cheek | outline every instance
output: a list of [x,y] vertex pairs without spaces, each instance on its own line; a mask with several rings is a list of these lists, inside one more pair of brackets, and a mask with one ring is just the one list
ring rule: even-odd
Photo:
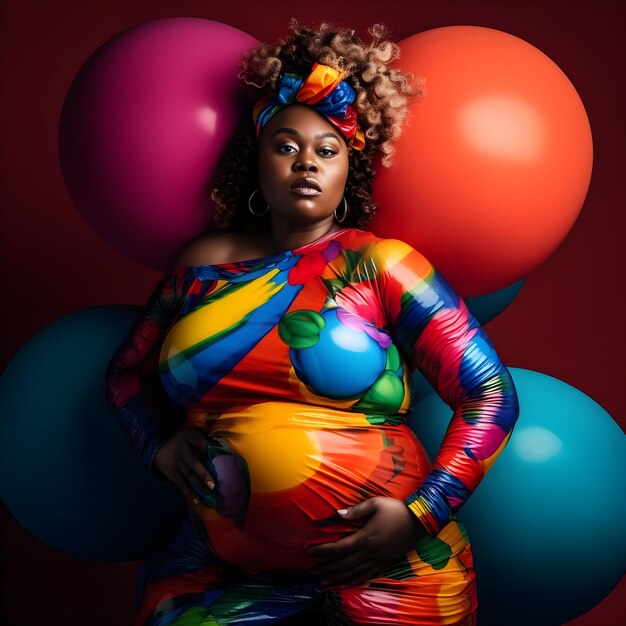
[[342,168],[341,168],[344,181],[345,182],[347,181],[349,174],[350,169],[350,165],[349,156],[346,154],[342,163]]
[[343,194],[345,186],[347,182],[349,174],[349,168],[346,160],[345,166],[338,169],[334,178],[334,182],[336,183],[336,187],[341,190],[341,194]]
[[272,162],[265,161],[263,164],[259,164],[259,180],[260,186],[264,194],[273,194],[274,190],[278,188],[280,180],[284,179],[284,174],[281,175],[279,168]]

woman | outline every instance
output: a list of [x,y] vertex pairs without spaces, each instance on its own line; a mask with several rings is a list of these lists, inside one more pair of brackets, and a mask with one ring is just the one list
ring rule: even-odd
[[[373,42],[367,46],[353,33],[322,24],[318,31],[292,24],[290,36],[276,48],[263,44],[245,56],[242,78],[264,91],[253,110],[254,125],[243,131],[226,157],[221,181],[214,192],[218,221],[232,232],[203,236],[188,246],[158,287],[146,313],[113,358],[108,377],[108,397],[146,464],[158,475],[174,482],[188,498],[190,516],[164,554],[145,563],[140,574],[138,625],[274,623],[321,601],[331,624],[475,624],[476,586],[468,538],[455,515],[505,445],[519,411],[513,383],[486,336],[460,299],[420,253],[399,241],[379,239],[363,229],[375,214],[370,197],[373,158],[380,155],[387,166],[406,110],[407,78],[387,65],[399,53],[380,26],[372,28]],[[403,418],[410,404],[409,378],[416,366],[455,412],[433,467]]]

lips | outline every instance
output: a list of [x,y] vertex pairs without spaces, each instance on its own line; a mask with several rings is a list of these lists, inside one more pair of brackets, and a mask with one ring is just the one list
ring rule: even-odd
[[317,195],[321,193],[321,188],[318,182],[313,178],[301,178],[293,183],[290,188],[291,191],[300,195]]

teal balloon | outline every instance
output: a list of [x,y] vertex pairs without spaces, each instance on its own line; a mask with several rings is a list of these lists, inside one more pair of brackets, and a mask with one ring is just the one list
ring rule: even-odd
[[414,414],[414,411],[418,404],[429,397],[433,392],[433,388],[425,377],[417,370],[415,370],[410,379],[412,404],[410,410],[409,417]]
[[[619,582],[626,568],[626,479],[626,437],[618,425],[600,405],[579,390],[555,378],[529,370],[510,368],[520,402],[520,416],[509,442],[487,475],[458,514],[466,524],[472,545],[477,576],[480,623],[484,626],[557,626],[572,620],[596,606]],[[432,392],[416,403],[408,422],[433,459],[436,454],[453,412],[436,393]]]
[[174,532],[184,511],[184,502],[175,487],[153,478],[139,459],[105,399],[105,372],[113,353],[129,332],[141,309],[133,306],[107,306],[79,311],[58,319],[33,336],[12,359],[0,378],[0,493],[8,508],[20,524],[49,546],[76,557],[102,561],[124,561],[142,559],[154,553]]
[[526,279],[524,278],[509,286],[494,292],[480,296],[471,297],[464,300],[468,308],[481,325],[484,325],[495,318],[507,308],[519,293]]

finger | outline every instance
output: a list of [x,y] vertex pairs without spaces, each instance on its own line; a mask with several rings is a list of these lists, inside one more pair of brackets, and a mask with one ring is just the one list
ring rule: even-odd
[[188,460],[184,458],[182,464],[179,469],[193,490],[197,490],[202,497],[208,490],[206,483],[202,481],[198,474],[195,470],[193,466],[198,460],[195,458]]
[[342,516],[337,509],[338,516],[345,520],[352,520],[369,518],[377,512],[379,503],[379,498],[375,496],[366,500],[358,502],[355,504],[345,509],[339,509],[346,511]]
[[196,505],[200,502],[198,497],[192,490],[189,483],[186,479],[184,473],[179,470],[176,470],[173,475],[173,479],[172,482],[176,485],[186,498],[191,499]]
[[330,575],[323,580],[331,584],[343,584],[347,583],[352,584],[362,584],[362,583],[376,578],[379,571],[379,568],[372,565],[372,563],[364,563],[359,567],[352,569],[347,569],[336,574]]
[[334,574],[341,572],[346,569],[350,569],[359,566],[368,561],[368,555],[362,551],[358,552],[355,552],[340,559],[331,559],[327,561],[320,561],[308,570],[313,576],[324,576]]
[[353,573],[350,578],[350,584],[357,585],[362,585],[370,583],[379,577],[379,573],[380,573],[378,569],[367,568]]
[[191,470],[198,478],[201,484],[210,490],[212,490],[216,487],[214,481],[206,467],[199,459],[195,458],[189,465]]
[[319,544],[315,546],[306,549],[307,554],[319,560],[325,560],[344,556],[353,552],[359,548],[359,543],[361,543],[361,549],[365,549],[365,539],[368,535],[361,529],[342,539],[334,543]]
[[363,565],[363,563],[367,563],[369,562],[366,554],[359,552],[338,560],[327,561],[316,565],[308,571],[309,573],[315,576],[323,577],[332,576],[346,572],[350,572]]
[[316,550],[308,553],[320,562],[330,561],[345,555],[346,553],[344,546],[343,551],[341,546],[337,546],[337,544],[331,544],[325,548],[316,548]]

